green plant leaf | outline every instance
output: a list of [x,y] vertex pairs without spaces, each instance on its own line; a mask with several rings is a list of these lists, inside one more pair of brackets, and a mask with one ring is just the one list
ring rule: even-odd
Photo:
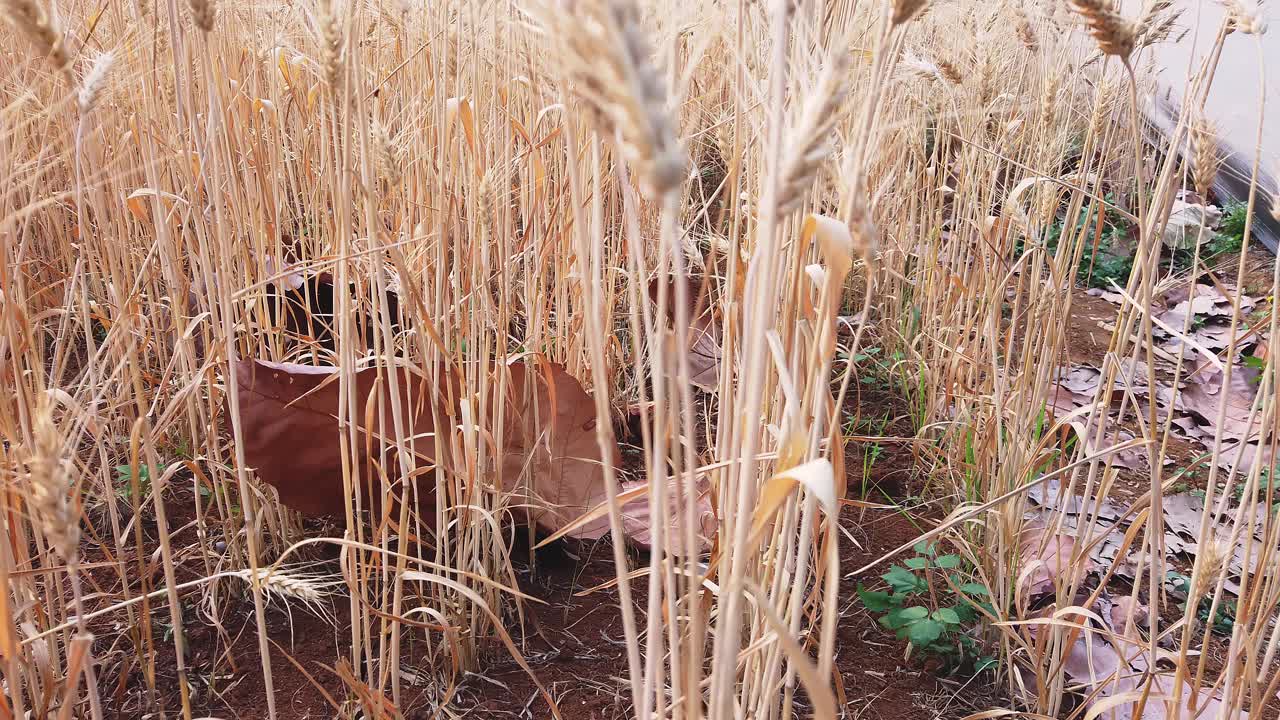
[[961,559],[958,555],[952,554],[937,557],[934,562],[936,563],[938,567],[946,569],[953,569],[959,567],[961,563]]
[[913,546],[913,551],[918,555],[932,555],[936,552],[931,544],[926,541],[922,541]]
[[928,616],[928,612],[927,608],[916,606],[918,607],[900,608],[892,610],[881,619],[881,623],[892,629],[898,629],[917,621],[924,619]]
[[977,613],[973,606],[974,605],[958,605],[951,608],[960,619],[961,623],[969,623],[975,621],[977,618]]
[[869,610],[873,612],[886,612],[900,606],[902,600],[886,592],[871,591],[865,590],[860,584],[857,591],[864,606]]
[[929,612],[928,608],[921,606],[914,606],[901,609],[898,613],[899,617],[905,620],[912,621],[921,620],[929,616]]
[[926,646],[940,638],[945,630],[942,624],[932,620],[920,620],[909,625],[907,629],[907,637],[913,645],[920,646]]
[[966,594],[971,595],[989,596],[991,591],[984,585],[976,583],[968,583],[959,587],[960,591]]
[[923,557],[913,557],[905,559],[904,563],[909,569],[916,570],[925,569],[928,565],[928,559]]
[[900,593],[911,593],[916,592],[923,588],[923,580],[919,578],[909,570],[900,566],[894,566],[881,577],[886,581],[894,591]]
[[936,620],[949,625],[958,625],[962,622],[959,614],[953,608],[940,608],[933,613],[932,617]]

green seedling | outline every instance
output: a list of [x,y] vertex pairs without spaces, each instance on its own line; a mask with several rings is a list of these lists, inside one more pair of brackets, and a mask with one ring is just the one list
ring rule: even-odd
[[963,559],[957,554],[938,554],[936,545],[923,542],[915,547],[915,555],[892,567],[880,577],[888,587],[888,591],[871,591],[859,585],[858,593],[863,605],[878,615],[880,624],[911,644],[916,652],[942,659],[944,672],[953,673],[968,670],[975,674],[996,666],[995,658],[984,653],[979,639],[980,621],[979,609],[993,614],[989,591],[984,585],[970,581],[963,572]]

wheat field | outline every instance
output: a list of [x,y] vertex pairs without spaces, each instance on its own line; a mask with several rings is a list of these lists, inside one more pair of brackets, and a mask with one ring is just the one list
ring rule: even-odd
[[[1276,716],[1280,566],[1273,495],[1278,274],[1249,231],[1255,217],[1280,214],[1278,191],[1257,182],[1231,207],[1213,189],[1227,160],[1203,105],[1222,45],[1261,43],[1262,8],[1233,0],[1213,46],[1199,49],[1172,132],[1152,133],[1154,50],[1195,22],[1194,2],[1154,0],[1122,12],[1106,0],[651,0],[301,0],[0,0],[0,239],[0,469],[5,533],[0,542],[0,718],[752,718],[833,717],[1236,718]],[[872,660],[917,669],[947,699],[919,708],[877,705]],[[1210,199],[1230,211],[1205,222]],[[554,668],[576,652],[573,677]]]

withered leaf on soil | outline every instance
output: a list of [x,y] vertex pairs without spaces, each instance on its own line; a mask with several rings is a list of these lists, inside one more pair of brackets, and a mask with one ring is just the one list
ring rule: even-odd
[[[1033,599],[1053,591],[1055,587],[1055,579],[1061,577],[1072,564],[1077,545],[1076,537],[1058,532],[1052,532],[1050,526],[1041,522],[1033,522],[1025,526],[1019,538],[1019,593]],[[1084,574],[1093,570],[1092,560],[1084,557]]]
[[[693,385],[709,392],[717,390],[722,362],[722,346],[723,330],[710,299],[710,282],[703,275],[691,274],[686,277],[689,302],[689,335],[685,340],[688,352],[690,380]],[[676,323],[675,277],[666,278],[668,303],[667,321],[674,327]],[[649,285],[649,296],[656,304],[664,278],[654,278]],[[673,375],[678,371],[674,368],[668,368]]]
[[1251,424],[1248,417],[1258,389],[1259,370],[1244,366],[1235,366],[1231,372],[1230,382],[1224,387],[1224,373],[1214,368],[1208,368],[1190,380],[1179,396],[1179,403],[1182,408],[1206,420],[1205,431],[1210,434],[1215,431],[1219,406],[1225,396],[1226,410],[1222,423],[1223,437],[1235,440],[1256,439],[1261,429],[1260,412]]
[[[436,466],[455,474],[459,467],[449,452],[466,416],[481,424],[495,444],[498,410],[502,411],[503,456],[488,472],[479,473],[488,490],[511,492],[513,510],[543,528],[556,531],[605,500],[604,469],[595,430],[596,416],[593,399],[563,367],[553,363],[527,361],[507,366],[508,379],[501,403],[495,402],[497,383],[495,375],[487,403],[464,414],[456,380],[446,373],[433,380],[407,368],[385,369],[368,368],[353,374],[359,438],[357,474],[365,507],[378,503],[379,467],[393,483],[399,479],[393,443],[392,396],[387,372],[396,372],[400,387],[399,403],[416,464],[413,486],[414,506],[423,516],[434,511],[436,480],[430,470]],[[282,503],[307,515],[341,515],[345,506],[338,422],[339,389],[335,369],[243,359],[235,364],[246,462],[263,480],[277,489]],[[623,505],[624,529],[639,544],[649,543],[648,500],[640,499]],[[608,518],[574,528],[569,535],[591,539],[608,534]],[[617,466],[620,460],[616,442],[610,450],[612,463]],[[396,503],[404,499],[403,488],[394,488]],[[467,502],[466,498],[453,498],[451,504]]]

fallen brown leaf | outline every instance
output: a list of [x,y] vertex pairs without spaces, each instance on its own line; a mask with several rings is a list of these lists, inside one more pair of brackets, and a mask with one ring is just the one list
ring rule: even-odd
[[[355,471],[364,507],[380,507],[379,467],[393,483],[399,478],[394,448],[393,404],[388,372],[395,372],[400,387],[399,406],[415,462],[413,503],[419,513],[433,513],[436,489],[433,476],[423,472],[438,465],[450,473],[459,471],[447,452],[452,443],[436,443],[445,433],[471,431],[463,427],[464,418],[478,418],[485,422],[486,442],[503,443],[502,460],[478,476],[492,483],[484,488],[513,493],[511,506],[529,522],[555,532],[605,500],[604,466],[596,431],[596,414],[593,400],[576,379],[558,364],[536,360],[510,364],[501,404],[492,395],[483,407],[464,414],[456,383],[447,373],[434,381],[405,367],[361,370],[353,374],[358,442]],[[339,398],[336,368],[242,359],[235,366],[246,464],[277,491],[282,503],[306,515],[338,515],[346,511],[338,417]],[[651,531],[648,499],[641,498],[623,505],[624,531],[638,544],[649,545]],[[574,527],[568,535],[590,539],[602,537],[610,531],[607,516]],[[710,511],[706,498],[699,497],[700,531],[704,541],[713,525],[706,521]],[[616,443],[606,436],[610,462],[616,467],[622,462]],[[403,487],[393,488],[394,503],[404,500]],[[500,439],[496,432],[499,409],[502,416]],[[623,484],[624,492],[645,483]],[[469,501],[465,498],[453,498],[450,505]]]
[[1224,437],[1235,440],[1256,439],[1261,427],[1260,418],[1255,417],[1253,423],[1249,422],[1250,411],[1258,388],[1257,379],[1260,371],[1244,366],[1236,366],[1232,370],[1229,384],[1224,386],[1225,375],[1214,368],[1207,369],[1190,380],[1179,396],[1180,407],[1205,419],[1206,423],[1203,427],[1206,433],[1214,434],[1218,417],[1219,405],[1225,397],[1226,409],[1221,428]]
[[[235,363],[245,460],[262,480],[276,488],[282,503],[306,515],[337,515],[346,511],[338,421],[339,395],[336,368],[241,359]],[[370,368],[353,374],[359,443],[355,453],[359,464],[352,474],[364,476],[371,460],[384,464],[382,433],[393,435],[389,384],[386,378],[379,382],[377,370]],[[400,405],[415,437],[413,445],[418,467],[429,467],[436,461],[434,426],[431,407],[449,408],[449,404],[431,400],[439,385],[402,368],[396,370],[402,389]],[[359,486],[366,504],[373,499],[365,482]],[[420,493],[419,503],[435,496],[433,491]],[[379,402],[369,403],[377,386]],[[392,468],[387,468],[388,478],[396,475]]]
[[[710,283],[704,276],[695,274],[686,276],[689,301],[689,334],[685,340],[688,351],[690,380],[693,385],[709,392],[717,390],[722,362],[722,326],[714,311],[714,307],[710,301]],[[667,319],[674,327],[676,318],[675,278],[664,279],[668,286],[668,308]],[[654,278],[649,285],[649,297],[656,303],[663,278]],[[676,373],[674,367],[669,372]]]

